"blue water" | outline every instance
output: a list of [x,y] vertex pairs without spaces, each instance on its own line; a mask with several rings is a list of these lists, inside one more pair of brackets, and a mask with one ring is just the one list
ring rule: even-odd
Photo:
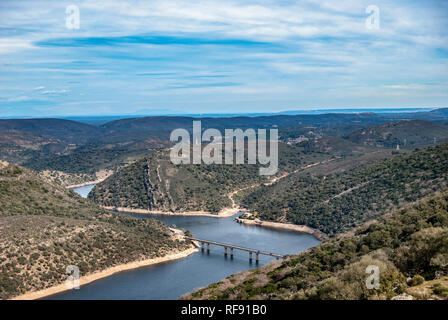
[[[210,254],[199,252],[193,254],[186,258],[123,272],[99,280],[84,286],[77,290],[72,290],[49,297],[49,299],[177,299],[182,295],[198,288],[220,280],[232,274],[264,265],[275,258],[260,256],[259,264],[249,262],[248,253],[235,250],[233,259],[224,256],[222,247],[210,246]],[[239,224],[233,221],[234,217],[226,218],[200,217],[186,217],[155,215],[150,215],[169,225],[190,230],[196,237],[210,240],[214,240],[266,251],[283,254],[290,254],[297,253],[316,245],[320,242],[311,235]],[[86,189],[74,189],[85,197]],[[133,216],[147,218],[148,215],[129,214]]]
[[91,184],[89,185],[83,186],[78,188],[74,188],[73,190],[80,195],[85,198],[86,198],[90,191],[94,188],[95,184]]

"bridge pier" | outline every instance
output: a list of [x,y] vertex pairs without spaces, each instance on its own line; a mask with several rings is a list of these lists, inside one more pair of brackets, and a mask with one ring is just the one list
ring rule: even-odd
[[274,257],[277,259],[283,259],[286,257],[285,255],[277,254],[270,252],[262,251],[257,249],[253,249],[229,244],[213,241],[195,238],[193,237],[186,237],[196,242],[201,248],[202,253],[206,252],[205,251],[205,244],[207,244],[207,254],[211,253],[210,252],[210,245],[215,245],[219,246],[224,247],[224,254],[227,259],[228,252],[228,248],[230,248],[230,255],[233,260],[234,253],[234,249],[249,252],[249,262],[252,263],[253,258],[253,254],[255,254],[255,261],[258,265],[259,261],[259,254]]

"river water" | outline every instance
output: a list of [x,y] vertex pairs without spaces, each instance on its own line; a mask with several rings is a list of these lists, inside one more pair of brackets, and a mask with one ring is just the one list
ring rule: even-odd
[[[193,254],[185,258],[160,264],[118,273],[86,285],[77,290],[70,290],[47,298],[50,299],[177,299],[182,295],[195,289],[223,279],[232,274],[264,265],[275,258],[261,256],[258,266],[254,261],[249,264],[248,253],[235,250],[233,259],[224,257],[223,248],[211,245],[210,254],[199,252]],[[316,245],[320,242],[312,236],[307,234],[243,225],[233,221],[234,217],[227,218],[197,217],[191,216],[187,217],[156,215],[150,216],[160,220],[168,225],[188,229],[198,238],[217,241],[282,254],[289,254],[298,253]],[[73,189],[85,198],[93,187],[93,185]],[[148,218],[148,215],[129,214],[133,216]]]

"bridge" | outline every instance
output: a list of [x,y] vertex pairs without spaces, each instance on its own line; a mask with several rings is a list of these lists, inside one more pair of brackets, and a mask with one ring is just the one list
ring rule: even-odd
[[230,257],[233,258],[234,253],[234,249],[249,252],[249,261],[252,262],[252,257],[254,253],[255,259],[257,264],[259,261],[259,255],[264,255],[274,257],[277,259],[283,259],[287,256],[283,255],[265,251],[261,251],[257,249],[253,249],[234,245],[215,241],[200,239],[193,237],[185,237],[191,240],[200,243],[201,249],[203,253],[205,249],[203,245],[207,244],[207,253],[211,252],[210,251],[210,245],[214,245],[224,247],[224,254],[226,257],[228,253],[228,249],[230,249]]

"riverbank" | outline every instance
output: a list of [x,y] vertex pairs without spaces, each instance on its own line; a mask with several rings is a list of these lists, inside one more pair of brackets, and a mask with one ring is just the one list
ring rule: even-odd
[[89,181],[84,183],[73,185],[66,186],[67,189],[71,189],[78,188],[91,185],[100,183],[100,182],[104,181],[104,179],[102,180]]
[[204,211],[196,211],[174,212],[170,212],[153,210],[139,209],[122,207],[102,206],[101,207],[107,210],[132,213],[145,214],[151,215],[152,214],[174,216],[204,216],[218,218],[225,218],[233,216],[242,211],[241,209],[237,208],[225,208],[216,214]]
[[82,187],[94,184],[97,184],[103,181],[113,174],[113,171],[111,170],[101,170],[95,173],[97,179],[92,181],[88,181],[83,183],[72,185],[66,186],[66,188],[70,188],[70,189]]
[[320,241],[326,239],[326,236],[321,231],[309,227],[304,225],[296,225],[287,223],[283,223],[264,221],[257,219],[254,220],[248,219],[235,218],[234,220],[238,223],[249,225],[253,225],[262,227],[278,229],[298,232],[312,235]]
[[[198,251],[197,247],[191,247],[183,251],[178,252],[166,255],[166,256],[149,259],[127,263],[108,268],[104,270],[96,272],[95,273],[80,277],[80,286],[87,284],[123,271],[139,268],[162,263],[187,257],[188,256]],[[36,300],[72,289],[67,288],[66,284],[64,283],[38,291],[26,293],[22,295],[11,298],[10,300]]]

